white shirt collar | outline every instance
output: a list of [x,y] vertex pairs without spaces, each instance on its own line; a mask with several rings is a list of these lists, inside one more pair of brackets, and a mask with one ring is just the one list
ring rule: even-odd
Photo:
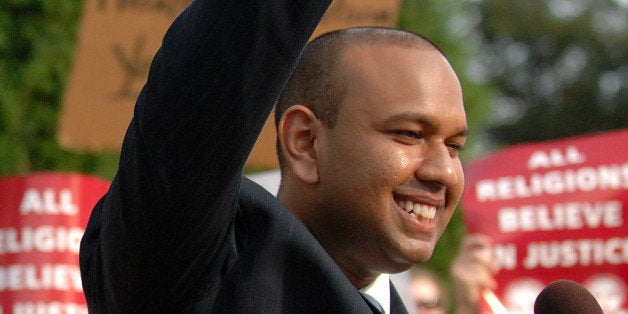
[[380,274],[374,281],[360,290],[363,293],[367,294],[372,297],[376,299],[380,304],[384,310],[383,314],[390,313],[390,280],[388,274]]

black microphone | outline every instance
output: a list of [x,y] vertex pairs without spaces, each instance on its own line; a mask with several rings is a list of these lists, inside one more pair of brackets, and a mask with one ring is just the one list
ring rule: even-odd
[[537,297],[534,304],[534,314],[559,314],[563,313],[578,314],[603,314],[601,307],[595,298],[586,288],[575,282],[568,280],[558,280],[553,282],[544,288]]

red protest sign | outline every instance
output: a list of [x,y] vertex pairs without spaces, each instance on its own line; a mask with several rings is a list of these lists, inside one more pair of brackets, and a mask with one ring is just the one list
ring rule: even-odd
[[109,183],[103,180],[79,174],[51,173],[39,173],[29,175],[0,178],[0,313],[87,313],[81,282],[78,258],[80,241],[92,208],[98,200],[107,190]]
[[627,309],[628,259],[628,230],[625,220],[628,215],[628,129],[593,135],[546,142],[517,145],[465,165],[466,184],[463,202],[465,221],[469,232],[489,235],[494,240],[493,251],[495,260],[500,269],[496,277],[499,284],[496,294],[512,312],[531,313],[534,300],[542,288],[557,279],[569,279],[582,284],[594,294],[607,313]]

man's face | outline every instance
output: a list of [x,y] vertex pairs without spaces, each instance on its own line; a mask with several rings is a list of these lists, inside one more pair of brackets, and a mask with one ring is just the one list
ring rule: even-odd
[[336,126],[330,129],[325,128],[317,139],[321,202],[316,235],[341,267],[370,272],[397,272],[429,259],[436,243],[449,221],[463,190],[464,179],[458,152],[465,142],[467,126],[461,90],[457,77],[443,56],[438,51],[380,45],[358,45],[347,49],[344,54],[347,93],[340,107]]

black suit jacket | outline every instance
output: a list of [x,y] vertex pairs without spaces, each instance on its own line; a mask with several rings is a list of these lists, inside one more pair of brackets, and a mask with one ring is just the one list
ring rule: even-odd
[[[208,0],[193,2],[173,23],[152,63],[148,80],[137,101],[133,117],[124,140],[119,168],[108,192],[95,206],[81,244],[80,261],[84,289],[90,311],[96,313],[207,312],[218,313],[370,313],[369,309],[357,290],[303,224],[273,196],[241,175],[245,161],[271,109],[296,63],[304,46],[331,1],[281,0]],[[399,297],[392,288],[391,313],[406,312]]]

